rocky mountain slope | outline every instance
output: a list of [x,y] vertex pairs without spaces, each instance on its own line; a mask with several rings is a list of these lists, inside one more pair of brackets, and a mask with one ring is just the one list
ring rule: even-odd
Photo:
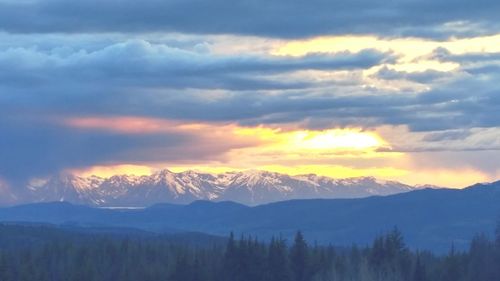
[[173,203],[184,204],[199,200],[222,201],[232,201],[249,205],[255,205],[292,199],[333,198],[358,198],[376,195],[387,195],[411,191],[419,188],[392,181],[381,181],[371,177],[364,177],[341,179],[335,179],[311,174],[295,176],[264,171],[251,170],[240,172],[230,172],[219,174],[210,174],[193,171],[175,173],[168,170],[162,170],[147,176],[118,175],[107,178],[103,178],[95,176],[87,177],[81,177],[67,174],[33,182],[26,187],[22,193],[13,195],[16,203],[25,203],[63,201],[84,205],[108,207],[141,207],[148,206],[158,203]]

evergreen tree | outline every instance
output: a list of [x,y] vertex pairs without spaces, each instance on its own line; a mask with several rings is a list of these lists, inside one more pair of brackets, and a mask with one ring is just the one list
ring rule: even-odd
[[240,258],[233,232],[231,232],[228,240],[224,257],[223,267],[224,269],[224,276],[225,280],[232,281],[238,280],[239,272],[239,266],[238,262]]
[[452,246],[450,252],[443,262],[443,269],[441,281],[460,281],[462,276],[460,258],[458,254],[456,253],[454,244]]
[[276,239],[273,237],[269,245],[267,264],[268,264],[267,273],[267,281],[286,281],[290,280],[291,273],[290,272],[286,244],[284,240],[280,238]]
[[396,227],[386,236],[385,241],[386,252],[387,254],[389,259],[395,258],[406,250],[406,246],[405,245],[403,236],[400,230]]
[[382,265],[386,258],[386,250],[384,238],[382,236],[375,238],[370,252],[369,261],[373,269],[381,268]]
[[[374,241],[371,247],[361,248],[356,247],[336,249],[319,245],[309,248],[302,233],[298,232],[290,248],[283,239],[274,238],[268,243],[263,243],[254,238],[243,237],[238,242],[231,234],[226,244],[203,245],[179,243],[160,237],[136,238],[132,239],[114,235],[81,235],[75,232],[65,235],[59,231],[51,232],[43,228],[22,229],[21,233],[10,230],[15,239],[6,239],[5,226],[0,226],[0,281],[32,280],[41,281],[69,281],[80,280],[93,281],[130,280],[153,281],[159,280],[170,281],[219,281],[223,280],[240,281],[282,281],[286,280],[301,281],[487,281],[500,281],[500,275],[497,258],[498,250],[495,239],[490,239],[485,235],[478,235],[472,241],[468,250],[458,253],[453,246],[448,256],[435,255],[430,252],[411,252],[404,243],[403,237],[399,231],[392,231]],[[410,270],[407,270],[407,260],[410,260]],[[19,243],[20,236],[24,243]]]
[[298,281],[304,281],[308,280],[309,274],[309,267],[308,246],[304,238],[302,232],[298,231],[295,237],[293,246],[291,247],[290,254],[291,269],[293,274],[293,280]]
[[413,273],[412,281],[423,281],[427,280],[425,267],[421,261],[420,255],[417,252],[417,256],[415,266]]
[[207,279],[207,276],[205,276],[202,263],[198,257],[196,255],[192,269],[192,281],[203,281]]
[[494,280],[497,268],[495,262],[495,255],[494,244],[490,242],[486,236],[484,234],[480,235],[476,235],[471,242],[469,253],[469,257],[468,272],[469,280]]
[[500,253],[500,219],[498,219],[497,222],[495,232],[495,244],[496,248]]
[[500,219],[498,219],[497,222],[495,233],[495,255],[494,260],[495,264],[494,268],[496,277],[497,276],[500,276]]
[[0,251],[0,280],[5,281],[11,280],[11,279],[9,275],[9,268],[7,259],[2,251]]

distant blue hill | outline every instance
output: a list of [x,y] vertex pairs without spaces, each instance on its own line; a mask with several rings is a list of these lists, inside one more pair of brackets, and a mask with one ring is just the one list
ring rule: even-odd
[[428,189],[382,197],[372,197],[360,199],[317,199],[287,201],[251,207],[231,202],[219,202],[197,201],[188,205],[160,204],[144,209],[121,209],[117,210],[93,208],[60,202],[32,204],[0,209],[0,221],[21,222],[40,222],[91,228],[108,227],[132,228],[163,233],[200,232],[217,235],[227,235],[231,230],[238,234],[251,234],[263,239],[269,238],[273,235],[281,235],[289,239],[297,230],[302,230],[308,238],[322,244],[332,244],[342,246],[348,246],[354,243],[363,245],[371,242],[376,235],[383,233],[396,226],[402,230],[409,245],[414,248],[427,249],[439,252],[447,251],[452,243],[458,248],[465,248],[473,235],[480,232],[493,233],[496,222],[500,215],[500,181],[489,184],[478,184],[462,190],[440,189]]

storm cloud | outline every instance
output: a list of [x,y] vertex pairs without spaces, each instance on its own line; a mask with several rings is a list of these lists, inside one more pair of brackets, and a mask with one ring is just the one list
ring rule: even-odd
[[[500,39],[499,2],[495,1],[373,1],[291,1],[109,0],[74,0],[0,0],[0,181],[21,182],[66,170],[97,165],[171,163],[226,163],[229,153],[240,148],[258,146],[254,139],[237,137],[224,131],[228,128],[261,128],[281,130],[328,130],[337,128],[375,131],[388,127],[397,137],[383,136],[389,142],[380,152],[461,154],[500,150],[497,136],[500,123],[500,49],[493,44]],[[131,120],[153,124],[160,129],[138,132],[114,129],[115,121],[125,124]],[[493,174],[496,167],[488,168],[475,162],[476,166]]]
[[312,86],[305,81],[288,82],[268,79],[265,77],[273,74],[304,70],[343,70],[368,68],[394,59],[391,54],[386,54],[370,49],[355,53],[346,52],[335,54],[311,54],[300,58],[280,56],[261,57],[257,56],[218,56],[175,48],[162,44],[152,44],[143,40],[134,40],[110,45],[97,50],[89,51],[82,49],[77,50],[61,47],[48,50],[39,50],[35,47],[29,48],[8,48],[0,51],[0,81],[11,86],[28,84],[35,85],[49,84],[56,81],[64,83],[102,83],[102,86],[113,85],[140,87],[185,88],[246,90],[303,88]]
[[13,33],[48,33],[55,32],[78,33],[113,32],[176,32],[198,34],[225,34],[262,36],[288,38],[308,37],[329,34],[377,34],[387,36],[412,36],[438,38],[494,33],[498,32],[500,27],[497,21],[499,2],[490,0],[470,1],[425,0],[421,1],[370,1],[366,0],[354,1],[335,1],[317,0],[304,2],[274,1],[231,1],[169,0],[165,1],[155,0],[138,1],[130,0],[117,0],[107,1],[87,0],[65,1],[59,0],[7,1],[0,1],[0,29]]

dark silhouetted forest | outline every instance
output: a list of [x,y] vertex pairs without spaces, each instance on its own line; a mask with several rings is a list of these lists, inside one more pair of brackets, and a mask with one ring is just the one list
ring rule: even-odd
[[264,243],[252,237],[235,237],[231,234],[228,239],[208,239],[202,235],[191,234],[190,239],[179,239],[183,235],[171,236],[113,233],[84,233],[43,226],[24,226],[2,225],[0,229],[0,280],[24,281],[33,280],[48,280],[53,281],[80,280],[84,281],[103,280],[227,281],[338,281],[348,280],[367,281],[495,281],[500,280],[500,230],[492,240],[485,235],[478,235],[472,240],[469,251],[456,251],[451,244],[448,255],[435,255],[430,252],[411,251],[405,244],[403,235],[397,228],[377,238],[367,247],[338,248],[331,246],[321,246],[308,243],[300,231],[292,242],[278,237]]

